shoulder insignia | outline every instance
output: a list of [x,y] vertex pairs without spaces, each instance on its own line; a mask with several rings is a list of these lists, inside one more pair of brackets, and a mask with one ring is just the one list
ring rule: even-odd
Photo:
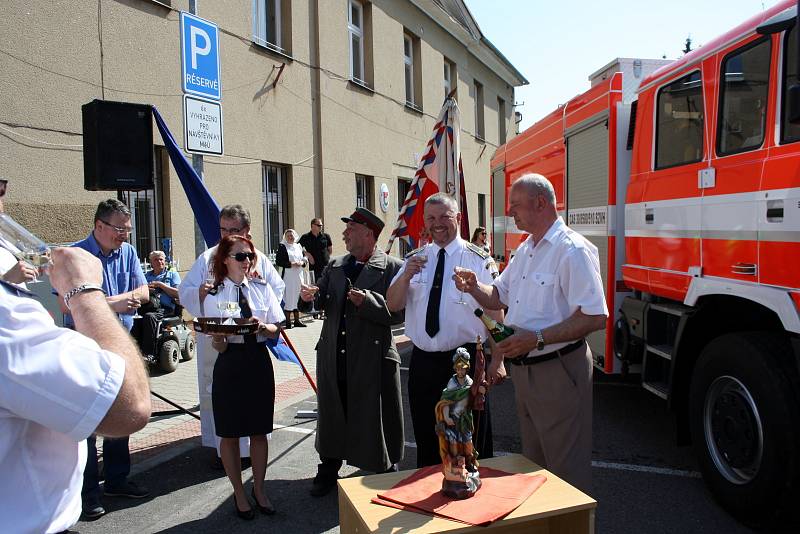
[[471,243],[467,242],[466,244],[467,248],[484,259],[490,258],[491,257],[489,253],[488,253],[480,247]]
[[423,251],[424,251],[425,247],[426,246],[422,246],[407,253],[404,257],[404,259],[408,259],[418,254]]

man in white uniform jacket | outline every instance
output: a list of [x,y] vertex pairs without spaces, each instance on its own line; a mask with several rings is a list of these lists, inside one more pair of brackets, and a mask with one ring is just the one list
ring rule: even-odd
[[147,374],[138,349],[107,303],[102,288],[102,267],[99,260],[81,248],[59,248],[52,251],[51,284],[65,300],[75,322],[75,331],[57,327],[48,313],[29,292],[4,281],[0,281],[0,474],[0,532],[49,533],[65,531],[77,522],[82,509],[81,488],[87,453],[86,438],[93,433],[111,437],[128,436],[146,425],[151,409]]
[[[197,366],[199,395],[201,418],[201,446],[216,447],[218,457],[220,439],[216,436],[213,416],[211,387],[213,379],[213,371],[217,353],[211,346],[211,336],[197,335]],[[212,286],[210,269],[218,246],[213,246],[198,257],[178,288],[180,302],[187,311],[196,317],[211,316],[219,316],[219,310],[204,309],[203,300]],[[220,227],[221,237],[236,235],[246,237],[250,230],[250,215],[248,210],[238,204],[224,206],[220,213]],[[254,277],[259,277],[271,286],[279,302],[282,300],[285,286],[284,282],[272,264],[262,252],[255,250],[258,256],[254,270]],[[242,458],[249,456],[249,438],[243,437],[240,441],[240,450]]]

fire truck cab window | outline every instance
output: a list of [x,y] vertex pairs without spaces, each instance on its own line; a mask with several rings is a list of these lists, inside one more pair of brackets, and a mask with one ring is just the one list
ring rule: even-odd
[[763,143],[765,135],[770,63],[770,39],[766,37],[726,56],[722,63],[720,85],[721,89],[717,141],[717,154],[726,155],[759,148]]
[[789,88],[798,83],[797,70],[798,65],[797,58],[797,46],[796,25],[791,31],[787,32],[784,38],[783,73],[781,124],[781,142],[786,143],[795,142],[800,140],[800,124],[791,124],[788,119],[789,115],[788,94]]
[[694,72],[675,81],[659,90],[657,101],[656,152],[656,169],[664,168],[701,161],[703,156],[703,136],[704,110],[701,77],[700,72]]

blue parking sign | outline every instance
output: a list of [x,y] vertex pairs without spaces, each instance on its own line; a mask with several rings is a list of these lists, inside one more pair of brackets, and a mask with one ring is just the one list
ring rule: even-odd
[[181,12],[180,17],[182,60],[182,84],[183,92],[217,100],[221,100],[219,33],[216,25],[189,13]]

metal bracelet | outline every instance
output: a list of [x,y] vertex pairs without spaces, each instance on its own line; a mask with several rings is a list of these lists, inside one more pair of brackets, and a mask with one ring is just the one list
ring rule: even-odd
[[87,291],[94,291],[99,290],[105,295],[107,294],[101,285],[95,284],[83,284],[76,287],[67,292],[64,296],[64,304],[67,309],[71,309],[69,302],[71,298],[80,293]]

